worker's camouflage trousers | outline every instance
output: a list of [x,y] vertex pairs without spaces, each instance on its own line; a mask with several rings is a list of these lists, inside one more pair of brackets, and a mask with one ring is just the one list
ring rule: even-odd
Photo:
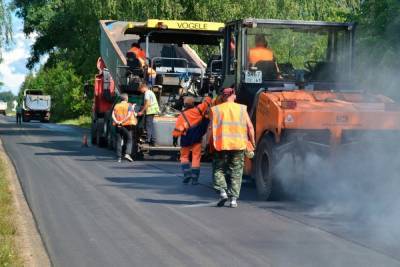
[[214,188],[218,191],[225,190],[229,196],[238,198],[240,193],[243,172],[244,162],[244,150],[235,150],[233,151],[215,151],[214,156],[213,166]]

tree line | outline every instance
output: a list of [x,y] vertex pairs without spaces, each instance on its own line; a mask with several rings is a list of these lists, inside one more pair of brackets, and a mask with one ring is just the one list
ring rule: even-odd
[[[244,2],[239,0],[74,0],[14,0],[13,4],[17,14],[24,22],[24,34],[37,33],[38,37],[33,45],[27,66],[32,69],[45,54],[49,57],[36,75],[28,75],[21,89],[28,88],[41,88],[53,96],[55,118],[70,118],[89,113],[91,104],[83,96],[82,85],[85,80],[92,79],[96,71],[95,64],[99,54],[99,29],[98,20],[105,19],[144,21],[148,18],[199,20],[214,21],[227,21],[246,17],[333,21],[358,21],[357,42],[359,64],[357,68],[360,84],[372,85],[377,89],[394,96],[398,95],[393,89],[395,82],[389,81],[383,86],[375,82],[383,80],[399,69],[400,37],[400,2],[396,0],[248,0]],[[376,76],[380,79],[370,79]]]

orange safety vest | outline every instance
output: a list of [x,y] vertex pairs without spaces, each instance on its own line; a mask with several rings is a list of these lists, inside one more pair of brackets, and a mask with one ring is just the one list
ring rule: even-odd
[[225,103],[215,106],[212,109],[213,118],[212,119],[212,135],[213,143],[215,150],[219,151],[226,150],[245,150],[247,146],[248,139],[247,126],[246,115],[247,113],[246,106],[242,105],[232,102],[225,102]]
[[[131,106],[132,105],[126,102],[122,102],[115,105],[114,110],[115,118],[119,121],[121,121],[125,119],[129,114],[129,110]],[[126,126],[135,125],[137,124],[137,120],[133,112],[133,110],[130,117],[130,118],[121,125]],[[116,124],[117,123],[113,122],[113,125],[116,126]]]
[[139,60],[139,58],[143,60],[144,62],[146,59],[146,54],[143,50],[136,47],[132,47],[129,51],[129,52],[133,52],[136,56]]
[[274,55],[272,50],[268,48],[264,47],[255,47],[249,49],[249,57],[248,59],[250,64],[255,64],[260,61],[273,61],[274,59]]

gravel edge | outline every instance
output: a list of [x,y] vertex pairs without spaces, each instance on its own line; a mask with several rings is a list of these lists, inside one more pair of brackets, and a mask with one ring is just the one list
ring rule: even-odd
[[6,176],[9,182],[13,200],[13,203],[15,207],[15,216],[17,229],[16,244],[19,256],[22,260],[23,266],[34,266],[43,267],[52,266],[48,255],[29,206],[26,200],[13,164],[11,160],[8,156],[4,148],[2,140],[0,138],[0,156],[5,162],[7,170],[7,174]]

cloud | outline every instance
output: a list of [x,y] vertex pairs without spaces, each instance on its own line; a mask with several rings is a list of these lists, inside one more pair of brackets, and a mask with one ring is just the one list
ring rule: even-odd
[[4,84],[1,90],[11,91],[15,94],[17,94],[21,85],[23,82],[28,71],[25,66],[28,58],[29,58],[31,46],[37,38],[37,34],[33,34],[27,37],[24,34],[20,26],[22,23],[20,19],[13,17],[13,32],[14,30],[13,39],[13,43],[8,47],[1,49],[3,60],[0,64],[0,81]]

